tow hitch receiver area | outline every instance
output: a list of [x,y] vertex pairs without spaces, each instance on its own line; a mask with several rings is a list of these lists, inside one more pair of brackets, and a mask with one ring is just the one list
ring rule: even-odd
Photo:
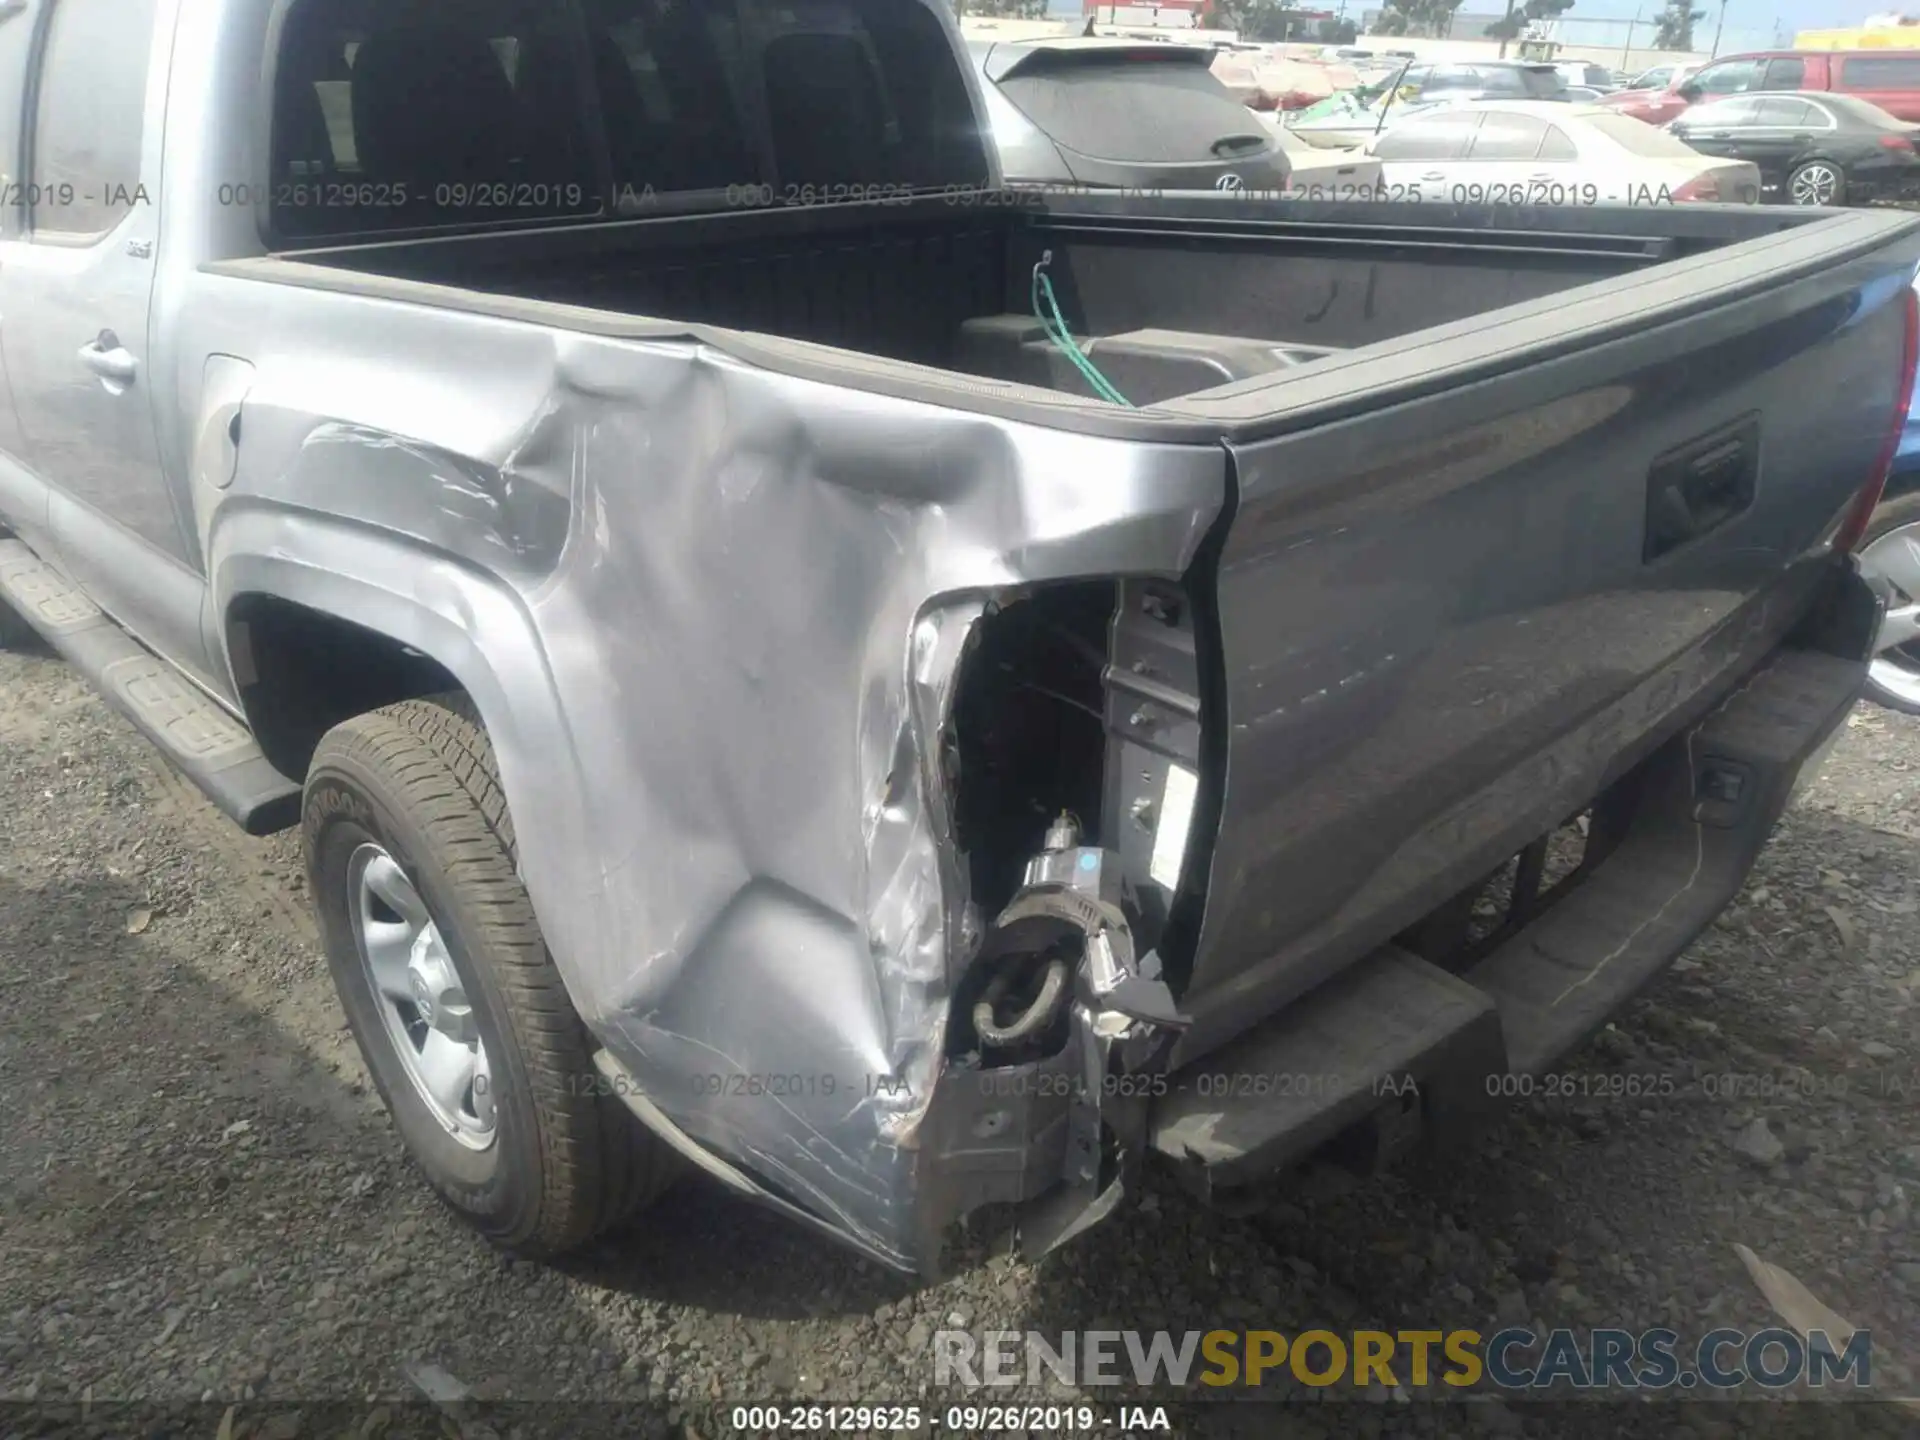
[[1863,661],[1791,647],[1777,652],[1695,727],[1667,742],[1603,794],[1593,813],[1606,816],[1607,843],[1590,845],[1580,867],[1537,907],[1515,901],[1516,923],[1484,948],[1464,952],[1459,974],[1392,944],[1377,950],[1231,1044],[1173,1074],[1151,1114],[1148,1143],[1199,1192],[1220,1200],[1329,1143],[1357,1158],[1378,1162],[1406,1146],[1411,1125],[1422,1143],[1446,1148],[1482,1126],[1514,1090],[1508,1076],[1537,1076],[1597,1031],[1616,1010],[1678,955],[1737,893],[1806,765],[1841,723],[1860,690]]

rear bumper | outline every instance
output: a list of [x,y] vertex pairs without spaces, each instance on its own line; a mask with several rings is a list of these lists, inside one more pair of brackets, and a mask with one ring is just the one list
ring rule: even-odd
[[1895,156],[1885,163],[1869,163],[1853,167],[1848,174],[1849,196],[1857,201],[1877,200],[1889,202],[1908,201],[1920,195],[1920,162]]
[[1860,202],[1893,203],[1910,203],[1920,198],[1920,175],[1910,179],[1898,182],[1878,182],[1859,185],[1851,192],[1850,199]]
[[1611,840],[1542,911],[1457,975],[1394,945],[1382,947],[1237,1040],[1173,1074],[1149,1116],[1148,1145],[1204,1194],[1226,1195],[1334,1140],[1379,1154],[1417,1144],[1454,1144],[1496,1113],[1515,1076],[1538,1076],[1587,1039],[1698,935],[1737,893],[1803,773],[1846,717],[1861,689],[1880,602],[1863,580],[1848,572],[1808,626],[1733,687],[1704,719],[1668,742],[1607,792]]

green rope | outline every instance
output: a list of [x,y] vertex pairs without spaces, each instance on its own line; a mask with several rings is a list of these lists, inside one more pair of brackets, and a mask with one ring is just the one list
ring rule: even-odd
[[1052,255],[1048,252],[1034,268],[1031,299],[1034,313],[1048,337],[1076,368],[1099,398],[1120,406],[1132,408],[1131,404],[1099,370],[1075,341],[1062,313],[1049,278],[1045,271]]

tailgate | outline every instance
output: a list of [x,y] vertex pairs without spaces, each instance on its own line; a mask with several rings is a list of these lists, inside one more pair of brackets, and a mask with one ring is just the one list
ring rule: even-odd
[[1920,252],[1913,227],[1872,221],[1810,244],[1815,225],[1355,353],[1300,382],[1326,387],[1319,414],[1285,432],[1231,442],[1240,495],[1219,559],[1217,614],[1225,765],[1205,908],[1182,1007],[1195,1019],[1181,1056],[1200,1055],[1357,959],[1583,807],[1612,777],[1753,669],[1807,608],[1832,531],[1875,465],[1899,391],[1906,290]]

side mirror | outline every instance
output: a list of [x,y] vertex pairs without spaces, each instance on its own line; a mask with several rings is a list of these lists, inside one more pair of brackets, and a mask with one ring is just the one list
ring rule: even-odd
[[1704,93],[1703,89],[1698,83],[1688,82],[1678,86],[1675,93],[1690,103],[1697,102]]

